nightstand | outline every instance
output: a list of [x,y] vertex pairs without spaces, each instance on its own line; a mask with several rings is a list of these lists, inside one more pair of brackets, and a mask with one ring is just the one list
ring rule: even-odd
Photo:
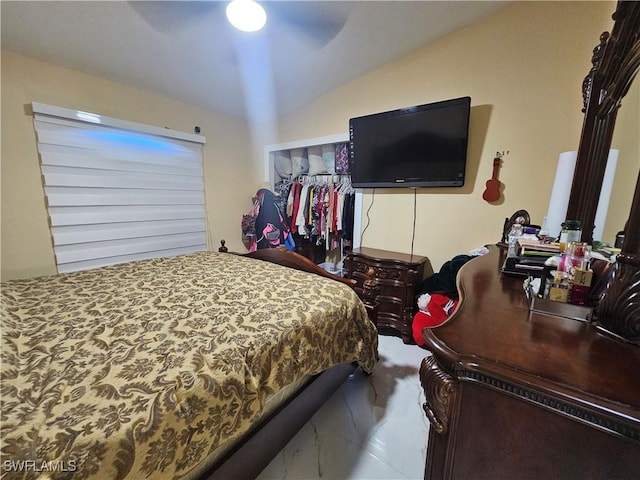
[[364,302],[371,320],[375,323],[381,333],[389,329],[394,330],[401,335],[404,343],[413,343],[412,330],[412,320],[417,309],[416,302],[422,282],[425,278],[433,273],[430,263],[427,257],[362,247],[348,252],[344,261],[344,265],[347,277],[356,281],[355,290]]

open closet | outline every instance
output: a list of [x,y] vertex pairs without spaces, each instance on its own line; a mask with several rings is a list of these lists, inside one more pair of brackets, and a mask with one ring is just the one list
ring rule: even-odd
[[348,135],[344,134],[270,146],[265,148],[266,179],[279,195],[280,211],[285,212],[296,245],[295,251],[310,259],[332,273],[342,274],[342,260],[346,250],[360,246],[360,229],[361,193],[352,188],[349,172]]

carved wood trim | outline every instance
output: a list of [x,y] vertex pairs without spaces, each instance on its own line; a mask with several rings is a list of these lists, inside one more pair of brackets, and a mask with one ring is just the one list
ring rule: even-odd
[[583,107],[582,112],[586,113],[593,85],[595,75],[602,59],[603,50],[609,37],[609,32],[603,32],[600,37],[600,43],[594,48],[591,62],[593,66],[583,81],[582,93],[583,95]]
[[481,372],[457,368],[455,377],[461,380],[475,382],[517,398],[574,419],[598,429],[640,443],[640,428],[617,420],[614,418],[599,414],[591,410],[563,400],[531,388],[501,379]]
[[375,270],[371,267],[366,271],[367,279],[363,283],[363,289],[362,298],[365,303],[372,305],[376,304],[376,298],[379,294],[379,290],[375,274]]
[[[640,68],[640,2],[630,1],[619,1],[613,17],[614,23],[611,33],[605,32],[600,36],[600,42],[593,50],[592,67],[583,83],[584,122],[579,145],[573,182],[566,217],[579,220],[583,228],[583,241],[592,242],[595,216],[618,110],[622,101]],[[596,310],[596,319],[599,327],[630,342],[640,344],[640,227],[640,179],[639,175],[629,216],[625,226],[625,240],[615,273],[612,277]]]
[[640,64],[640,33],[640,5],[636,2],[620,1],[613,16],[615,20],[611,33],[605,32],[600,36],[600,43],[593,49],[592,67],[583,82],[582,91],[585,116],[578,151],[574,178],[566,217],[580,220],[583,228],[583,240],[591,242],[593,232],[596,210],[616,119],[617,111],[637,72]]
[[442,368],[433,355],[422,360],[420,371],[420,379],[425,395],[424,411],[435,431],[441,435],[448,432],[457,395],[460,391],[460,382],[473,382],[501,392],[518,399],[557,413],[607,433],[635,442],[640,444],[640,422],[628,421],[589,408],[589,404],[582,405],[565,399],[560,395],[552,395],[545,391],[527,386],[526,381],[522,383],[507,380],[499,375],[477,370],[478,365],[459,361],[452,365],[452,376]]
[[640,344],[640,258],[636,256],[623,254],[618,256],[607,290],[607,294],[601,300],[597,308],[597,325],[601,325],[604,329],[633,343]]
[[426,400],[423,405],[423,409],[431,424],[437,433],[442,434],[447,432],[452,413],[454,403],[458,392],[457,381],[443,370],[438,364],[434,356],[430,356],[422,360],[420,371],[420,377]]
[[284,246],[268,249],[262,249],[240,255],[247,257],[278,264],[287,267],[311,273],[343,283],[354,289],[356,285],[356,281],[335,275],[326,271],[314,263],[309,259],[301,255],[289,250]]

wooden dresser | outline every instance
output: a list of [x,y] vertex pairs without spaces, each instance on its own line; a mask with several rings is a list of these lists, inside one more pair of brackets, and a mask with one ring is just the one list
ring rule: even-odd
[[501,275],[500,271],[505,251],[492,246],[489,254],[470,261],[459,271],[458,282],[461,302],[458,311],[441,327],[424,330],[426,346],[433,354],[422,362],[420,374],[426,398],[424,409],[431,423],[425,473],[425,478],[434,479],[621,479],[639,478],[640,453],[640,347],[618,339],[597,329],[593,324],[529,311],[521,279]]
[[387,329],[393,329],[399,333],[405,343],[413,343],[413,339],[411,326],[416,307],[416,300],[423,280],[432,273],[430,262],[425,257],[363,247],[348,252],[344,261],[344,265],[347,277],[357,282],[355,289],[367,306],[371,319],[377,326],[380,331]]

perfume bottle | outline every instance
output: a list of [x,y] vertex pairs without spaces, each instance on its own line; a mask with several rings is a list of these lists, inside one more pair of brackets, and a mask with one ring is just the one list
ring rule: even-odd
[[523,226],[518,223],[514,223],[512,226],[508,236],[508,246],[507,257],[517,257],[517,242],[518,238],[522,236],[523,232]]

